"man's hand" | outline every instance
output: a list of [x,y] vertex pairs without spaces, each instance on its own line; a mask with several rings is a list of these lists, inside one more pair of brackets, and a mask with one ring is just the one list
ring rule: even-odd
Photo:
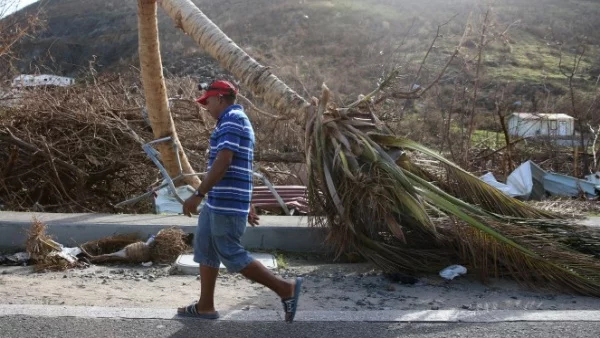
[[251,204],[250,209],[248,216],[248,222],[251,226],[255,227],[253,226],[259,225],[259,221],[260,219],[258,215],[256,213],[253,206]]
[[184,201],[183,208],[183,214],[189,217],[191,217],[192,214],[196,214],[197,212],[198,207],[202,201],[202,197],[196,196],[197,195],[193,195]]

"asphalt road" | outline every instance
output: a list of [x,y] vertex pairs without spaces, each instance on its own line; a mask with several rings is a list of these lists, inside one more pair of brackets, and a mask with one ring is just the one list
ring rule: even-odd
[[419,324],[404,323],[334,322],[299,322],[291,324],[280,322],[229,322],[225,321],[213,322],[198,320],[176,320],[88,319],[80,318],[8,316],[0,318],[0,337],[6,337],[83,338],[128,337],[209,337],[214,338],[249,337],[272,338],[305,337],[309,338],[325,337],[329,338],[336,337],[352,338],[365,337],[374,338],[401,337],[405,338],[456,337],[478,337],[501,338],[514,337],[541,338],[590,337],[597,338],[600,334],[600,322],[540,322],[532,323],[520,322],[463,324],[459,323]]

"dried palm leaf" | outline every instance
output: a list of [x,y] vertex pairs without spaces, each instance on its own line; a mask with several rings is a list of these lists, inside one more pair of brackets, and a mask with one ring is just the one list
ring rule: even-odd
[[[429,149],[409,140],[386,134],[374,123],[352,121],[346,111],[341,112],[329,105],[329,91],[324,87],[323,94],[314,118],[310,118],[307,127],[306,152],[309,169],[309,199],[313,213],[312,225],[329,227],[328,241],[338,250],[338,256],[347,251],[358,252],[388,272],[400,271],[417,273],[435,271],[454,261],[458,261],[479,272],[483,280],[492,276],[509,276],[527,285],[536,285],[589,295],[600,296],[600,266],[596,260],[575,250],[566,244],[562,235],[566,227],[555,214],[541,210],[505,195]],[[442,164],[446,173],[443,177],[410,161],[404,150],[412,150],[433,158]],[[571,227],[571,234],[582,234]]]
[[35,261],[40,261],[46,258],[52,251],[60,251],[60,245],[54,241],[51,237],[46,234],[47,226],[36,218],[34,218],[31,226],[28,231],[28,236],[26,242],[26,251],[30,256],[31,259]]
[[62,271],[77,266],[78,262],[74,258],[61,255],[62,247],[59,243],[55,242],[51,237],[46,234],[47,226],[36,218],[34,218],[33,222],[28,232],[28,236],[26,242],[26,250],[34,264],[34,271],[38,272],[47,271]]
[[[402,137],[378,134],[370,134],[371,139],[375,142],[385,147],[391,147],[416,151],[422,154],[433,158],[443,164],[446,171],[446,175],[445,179],[432,173],[428,173],[424,170],[416,174],[423,175],[425,179],[436,182],[436,184],[454,196],[460,198],[485,210],[506,216],[510,216],[522,218],[551,219],[562,218],[558,214],[542,210],[510,197],[448,160],[434,151],[411,140]],[[407,156],[403,162],[409,161]]]

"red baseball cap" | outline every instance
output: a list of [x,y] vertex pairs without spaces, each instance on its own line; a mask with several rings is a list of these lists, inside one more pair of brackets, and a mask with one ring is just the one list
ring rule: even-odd
[[207,105],[207,98],[212,96],[229,95],[237,95],[238,91],[233,84],[227,81],[221,80],[212,82],[209,87],[205,91],[203,95],[195,101],[203,105]]

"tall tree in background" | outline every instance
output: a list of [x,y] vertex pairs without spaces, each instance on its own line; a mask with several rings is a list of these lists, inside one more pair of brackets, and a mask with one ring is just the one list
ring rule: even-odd
[[[170,177],[176,177],[179,173],[179,165],[177,161],[177,153],[172,144],[176,144],[184,173],[190,173],[194,172],[184,152],[177,135],[169,108],[166,87],[163,72],[158,34],[157,14],[157,5],[156,0],[138,0],[138,23],[139,45],[139,55],[142,79],[145,95],[147,110],[154,136],[157,139],[171,136],[174,143],[164,142],[157,144],[160,153],[162,162]],[[196,176],[188,176],[184,182],[195,187],[200,186],[200,179]]]

